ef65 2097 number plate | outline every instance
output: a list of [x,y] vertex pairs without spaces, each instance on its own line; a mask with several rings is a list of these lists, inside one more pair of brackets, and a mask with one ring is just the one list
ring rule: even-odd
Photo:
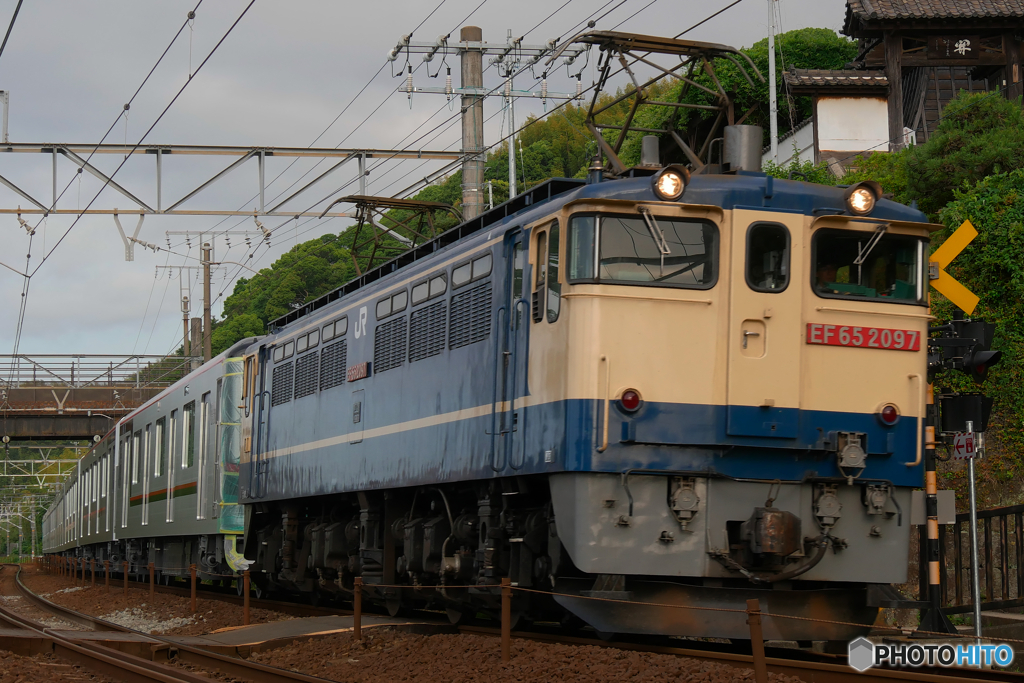
[[912,330],[837,325],[818,323],[807,323],[806,343],[811,344],[871,348],[906,351],[920,351],[920,332]]

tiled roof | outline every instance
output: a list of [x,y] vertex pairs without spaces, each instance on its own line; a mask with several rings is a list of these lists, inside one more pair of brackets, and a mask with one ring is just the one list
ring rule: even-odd
[[862,20],[940,19],[1005,18],[1017,18],[1024,17],[1024,0],[847,0],[848,13]]
[[888,88],[888,81],[884,71],[830,70],[817,70],[793,69],[784,73],[786,84],[792,87],[869,87]]

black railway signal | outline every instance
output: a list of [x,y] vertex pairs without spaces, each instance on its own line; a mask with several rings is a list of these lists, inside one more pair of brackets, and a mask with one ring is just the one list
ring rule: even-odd
[[[967,351],[963,356],[963,371],[970,375],[975,382],[980,384],[985,380],[989,368],[1001,361],[1001,351],[990,349],[995,327],[994,324],[982,321],[960,322],[959,337],[973,339],[975,343]],[[955,327],[959,321],[954,321]]]

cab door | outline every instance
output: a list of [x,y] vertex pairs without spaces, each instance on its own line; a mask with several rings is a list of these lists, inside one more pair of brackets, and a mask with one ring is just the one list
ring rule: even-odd
[[801,295],[805,272],[802,255],[804,216],[799,214],[771,213],[736,210],[733,214],[733,235],[731,250],[732,285],[730,298],[728,354],[727,405],[727,433],[731,436],[791,438],[797,437],[801,379]]

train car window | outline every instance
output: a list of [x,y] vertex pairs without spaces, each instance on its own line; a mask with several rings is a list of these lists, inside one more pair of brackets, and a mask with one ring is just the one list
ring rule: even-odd
[[194,465],[195,455],[195,401],[191,401],[184,406],[182,415],[183,431],[182,468],[189,468]]
[[560,308],[559,255],[559,224],[555,220],[550,229],[547,270],[548,268],[547,285],[547,319],[549,323],[555,322],[559,316]]
[[142,455],[140,445],[142,434],[141,430],[134,432],[131,453],[131,483],[136,485],[139,481],[139,475],[141,455]]
[[579,216],[571,219],[569,235],[570,265],[569,280],[589,280],[594,278],[594,266],[596,259],[596,216]]
[[376,310],[377,319],[381,319],[391,314],[391,297],[384,298],[377,303]]
[[166,418],[160,417],[156,422],[154,461],[154,476],[162,476],[165,471],[166,445]]
[[211,398],[211,392],[206,392],[201,396],[198,445],[199,457],[199,465],[196,476],[197,481],[196,510],[196,519],[201,520],[206,518],[205,510],[207,490],[206,477],[209,448],[209,442],[212,431],[210,422],[212,415],[210,408]]
[[396,313],[405,310],[408,304],[408,291],[403,290],[392,296],[392,313]]
[[439,276],[431,278],[429,282],[429,297],[431,298],[442,295],[447,291],[447,276],[443,274]]
[[[599,282],[632,285],[708,289],[714,286],[717,280],[718,229],[711,221],[650,216],[597,215],[593,216],[573,216],[569,231],[581,246],[570,248],[570,282]],[[595,244],[596,267],[587,264],[591,259],[588,249],[591,238]],[[590,221],[594,222],[594,230],[590,231]],[[585,278],[591,271],[594,277]],[[577,231],[577,221],[582,221]]]
[[181,446],[181,434],[177,427],[180,421],[179,416],[179,410],[175,409],[170,414],[169,428],[170,442],[169,456],[170,465],[167,470],[168,477],[166,491],[166,512],[165,521],[169,523],[173,522],[174,516],[173,502],[174,494],[174,477],[173,454],[178,452]]
[[537,236],[536,241],[535,278],[533,294],[531,303],[532,313],[532,318],[534,322],[540,322],[543,318],[543,311],[541,307],[544,300],[547,270],[547,235],[546,231],[540,231]]
[[293,341],[288,341],[284,346],[284,358],[288,358],[292,356],[294,352],[294,346],[295,346]]
[[308,349],[308,336],[304,335],[296,340],[296,352],[301,353]]
[[275,363],[283,360],[284,356],[284,346],[280,346],[275,348],[273,354],[273,359]]
[[755,291],[775,293],[785,290],[789,283],[790,261],[790,232],[785,226],[775,223],[756,223],[749,228],[747,235],[747,251],[746,278],[748,286]]
[[921,238],[884,232],[823,229],[815,233],[812,248],[814,266],[811,271],[811,286],[817,295],[824,298],[864,299],[885,302],[926,305],[925,243]]
[[492,266],[492,256],[489,252],[483,256],[472,261],[472,279],[478,279],[487,275],[490,274]]
[[452,273],[452,283],[453,287],[458,287],[467,283],[472,279],[472,268],[471,263],[466,263],[455,268]]
[[331,323],[322,327],[322,338],[324,342],[331,340],[334,336],[335,323]]
[[308,348],[313,348],[319,344],[320,337],[320,333],[319,329],[314,330],[308,334]]
[[343,336],[347,333],[348,321],[346,316],[336,321],[335,326],[335,338]]
[[416,285],[412,288],[412,302],[414,306],[425,301],[429,298],[429,282],[425,281]]

